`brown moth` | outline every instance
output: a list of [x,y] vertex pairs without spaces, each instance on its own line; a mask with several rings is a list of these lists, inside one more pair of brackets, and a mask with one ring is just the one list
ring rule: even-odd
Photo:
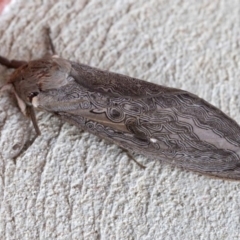
[[233,179],[240,179],[240,127],[236,122],[211,104],[193,94],[183,90],[166,87],[116,73],[105,71],[82,64],[74,62],[53,55],[44,58],[27,62],[23,61],[9,61],[5,58],[0,57],[0,63],[8,67],[17,68],[10,77],[7,86],[11,86],[17,98],[19,106],[23,113],[30,116],[37,133],[40,134],[34,112],[34,108],[53,113],[85,130],[120,146],[128,151],[139,153],[151,158],[163,160],[186,169],[218,177]]

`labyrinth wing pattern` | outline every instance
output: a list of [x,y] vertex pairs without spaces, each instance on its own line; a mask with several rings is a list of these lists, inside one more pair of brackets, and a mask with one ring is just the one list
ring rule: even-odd
[[23,101],[40,109],[54,113],[81,128],[131,151],[139,153],[151,158],[165,160],[171,163],[190,170],[225,178],[240,179],[240,128],[237,123],[215,107],[191,93],[177,89],[169,88],[119,74],[101,70],[85,65],[61,59],[52,58],[33,61],[17,70],[12,76],[9,82],[13,84],[16,92]]

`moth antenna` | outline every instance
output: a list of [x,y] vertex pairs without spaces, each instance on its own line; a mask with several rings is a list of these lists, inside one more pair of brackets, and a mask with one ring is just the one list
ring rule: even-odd
[[46,32],[48,44],[50,47],[52,54],[53,55],[57,55],[57,53],[56,53],[54,45],[50,35],[51,32],[49,27],[47,27],[46,30]]
[[26,61],[14,60],[10,60],[4,57],[0,56],[0,64],[7,67],[8,68],[18,68],[22,66],[23,65],[27,64],[27,62]]

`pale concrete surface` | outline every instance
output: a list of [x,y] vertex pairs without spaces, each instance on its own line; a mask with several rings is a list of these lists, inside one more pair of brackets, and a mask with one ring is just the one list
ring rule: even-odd
[[[33,138],[35,133],[31,125],[20,112],[12,95],[4,92],[0,99],[0,239],[165,239],[240,239],[240,182],[219,180],[189,172],[152,160],[139,157],[138,161],[147,166],[145,170],[141,169],[116,146],[107,143],[66,123],[47,113],[38,113],[37,117],[42,134],[28,148],[21,149]],[[238,0],[192,1],[136,0],[111,0],[27,1],[12,1],[0,17],[0,54],[12,58],[29,60],[39,57],[45,53],[43,27],[49,25],[52,30],[52,35],[57,51],[63,57],[101,68],[125,74],[157,83],[187,90],[199,95],[220,108],[240,123],[240,101],[239,97],[240,83],[240,4]],[[4,84],[10,71],[0,66],[0,87]]]

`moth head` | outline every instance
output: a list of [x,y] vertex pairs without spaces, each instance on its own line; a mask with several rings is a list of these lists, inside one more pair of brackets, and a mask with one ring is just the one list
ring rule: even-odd
[[44,92],[48,91],[52,89],[58,88],[68,83],[68,77],[71,70],[71,64],[66,60],[59,58],[50,58],[42,59],[31,61],[24,65],[16,69],[11,75],[7,83],[13,86],[13,91],[15,94],[20,108],[24,114],[26,114],[24,109],[28,106],[38,107],[38,103],[37,99],[38,95]]
[[40,90],[36,78],[29,68],[29,64],[26,64],[15,70],[10,77],[9,82],[7,83],[12,84],[16,97],[21,99],[25,105],[32,105],[32,99],[39,94]]

